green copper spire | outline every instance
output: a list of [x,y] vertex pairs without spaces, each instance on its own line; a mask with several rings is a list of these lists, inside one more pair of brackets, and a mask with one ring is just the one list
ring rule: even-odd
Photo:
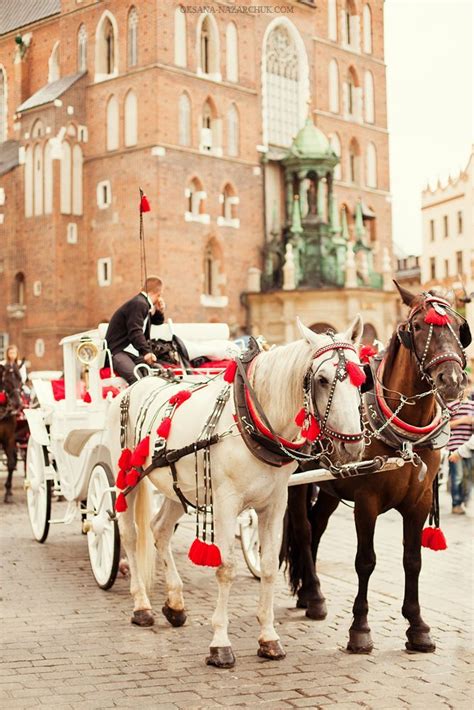
[[314,125],[312,119],[308,116],[303,127],[296,136],[290,148],[290,152],[297,156],[305,158],[312,158],[314,159],[327,157],[331,155],[331,148],[328,139],[322,131]]
[[342,236],[345,240],[349,241],[349,232],[348,228],[347,219],[346,209],[347,208],[343,207],[342,212],[342,217],[341,221],[342,229]]
[[326,213],[325,204],[325,192],[324,187],[326,183],[324,182],[322,178],[319,178],[318,183],[318,210],[317,208],[319,218],[323,221],[325,221],[325,211]]
[[301,222],[301,217],[299,201],[299,196],[295,195],[294,197],[292,213],[292,221],[290,230],[292,234],[298,235],[303,233],[303,230]]
[[329,201],[329,222],[331,230],[335,235],[341,232],[340,224],[339,219],[339,214],[336,201],[334,198],[334,194],[331,194]]
[[363,222],[363,218],[361,201],[359,200],[356,205],[355,216],[355,234],[358,241],[364,242],[365,232],[365,228]]

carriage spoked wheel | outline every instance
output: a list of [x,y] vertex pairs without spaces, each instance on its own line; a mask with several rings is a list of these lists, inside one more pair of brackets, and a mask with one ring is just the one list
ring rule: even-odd
[[118,572],[120,553],[120,539],[117,521],[110,520],[108,512],[114,510],[116,492],[109,489],[114,487],[114,478],[106,464],[100,463],[93,468],[88,485],[86,509],[86,517],[83,523],[83,529],[87,534],[88,549],[91,569],[98,586],[105,590],[110,588],[114,583]]
[[49,463],[47,450],[30,436],[28,443],[26,457],[26,469],[25,484],[27,499],[27,506],[33,537],[42,544],[47,538],[49,531],[51,512],[51,504],[53,481],[46,478],[46,470]]
[[258,529],[258,517],[254,509],[247,509],[239,517],[239,534],[243,555],[248,568],[251,573],[255,578],[260,579],[261,575],[260,560],[260,547]]

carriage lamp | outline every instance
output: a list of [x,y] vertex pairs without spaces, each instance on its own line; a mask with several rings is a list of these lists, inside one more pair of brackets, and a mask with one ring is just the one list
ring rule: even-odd
[[76,354],[78,359],[83,365],[88,366],[96,359],[99,354],[99,349],[97,345],[89,338],[85,338],[80,340],[81,341],[77,349],[77,353]]

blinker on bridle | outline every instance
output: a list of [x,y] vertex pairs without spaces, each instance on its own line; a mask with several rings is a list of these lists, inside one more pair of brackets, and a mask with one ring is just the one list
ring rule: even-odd
[[[448,301],[440,297],[426,294],[423,302],[410,312],[406,326],[403,330],[400,325],[397,330],[397,337],[403,346],[413,351],[417,360],[421,374],[425,377],[430,377],[429,369],[443,362],[451,361],[458,363],[464,370],[466,363],[465,348],[471,343],[471,335],[468,323],[464,317],[452,308]],[[447,326],[460,349],[460,354],[454,351],[445,351],[426,362],[428,352],[435,326],[440,327]],[[415,315],[423,309],[426,305],[430,306],[427,311],[424,320],[429,326],[428,336],[421,357],[417,353],[412,322]],[[459,338],[451,325],[452,320],[450,313],[462,319]]]

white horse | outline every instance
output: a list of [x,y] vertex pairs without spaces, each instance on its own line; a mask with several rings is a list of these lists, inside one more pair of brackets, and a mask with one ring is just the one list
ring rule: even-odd
[[[222,562],[217,569],[218,599],[212,621],[214,633],[206,663],[219,667],[233,667],[235,660],[228,635],[228,597],[235,574],[234,539],[237,516],[247,507],[257,510],[261,548],[261,578],[258,617],[260,628],[258,656],[281,659],[286,656],[274,627],[273,597],[287,496],[288,479],[299,465],[295,460],[278,468],[259,461],[246,446],[236,426],[231,396],[219,420],[216,432],[229,434],[211,447],[213,500],[215,521],[215,540],[220,550]],[[358,315],[346,332],[333,335],[316,334],[297,321],[303,339],[258,354],[254,362],[250,379],[258,400],[274,431],[287,440],[293,441],[301,436],[294,416],[304,405],[304,383],[307,388],[306,410],[318,414],[331,432],[345,432],[357,441],[334,439],[334,457],[341,462],[360,459],[362,452],[360,405],[360,391],[347,377],[335,379],[341,364],[341,351],[353,368],[360,364],[355,347],[341,349],[341,343],[358,344],[362,330],[362,319]],[[165,501],[157,514],[151,520],[151,486],[145,478],[127,496],[128,509],[118,515],[121,538],[129,561],[131,594],[134,600],[132,623],[148,627],[154,623],[148,592],[154,572],[154,543],[163,561],[168,597],[162,610],[169,622],[178,627],[186,621],[182,582],[174,562],[170,542],[176,524],[183,514],[183,507],[173,489],[170,468],[154,468],[147,479],[165,496]],[[128,426],[129,441],[136,431],[138,416],[142,434],[150,432],[150,454],[143,467],[150,464],[156,428],[163,414],[163,406],[183,385],[168,385],[161,378],[147,377],[135,384],[130,391]],[[194,393],[175,413],[168,440],[168,449],[178,449],[198,440],[202,428],[224,384],[221,376]],[[187,455],[176,464],[180,489],[187,499],[194,503],[196,494],[196,477],[194,455]],[[123,394],[111,404],[108,426],[109,446],[114,462],[120,457],[120,404]],[[142,404],[154,392],[155,396],[144,419]],[[202,470],[199,474],[199,502],[204,500]]]

